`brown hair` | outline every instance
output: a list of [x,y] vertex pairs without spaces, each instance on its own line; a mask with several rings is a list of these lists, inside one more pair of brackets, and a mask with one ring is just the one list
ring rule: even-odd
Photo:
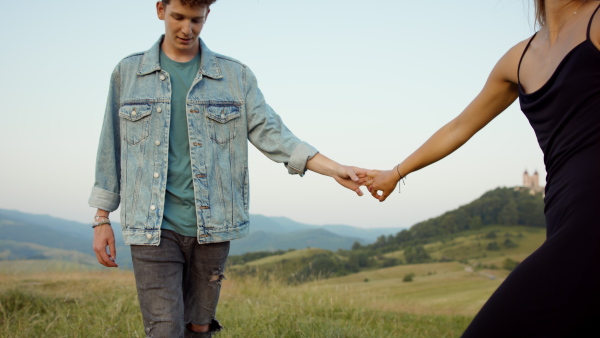
[[[179,0],[182,6],[187,6],[193,7],[197,6],[208,7],[218,0]],[[162,1],[165,5],[169,5],[171,1],[172,0],[162,0]]]
[[546,21],[545,4],[545,0],[535,0],[535,17],[536,23],[538,27],[542,27],[544,25]]
[[[535,0],[534,4],[535,6],[535,15],[536,25],[540,28],[544,25],[546,24],[545,0]],[[583,2],[587,2],[589,0],[582,0]]]

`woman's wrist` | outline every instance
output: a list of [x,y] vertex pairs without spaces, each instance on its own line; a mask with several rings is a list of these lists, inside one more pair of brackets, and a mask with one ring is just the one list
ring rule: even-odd
[[400,167],[400,164],[399,164],[397,165],[393,168],[393,170],[398,176],[398,180],[400,180],[406,176],[402,174],[399,167]]
[[400,194],[400,190],[401,182],[404,183],[405,183],[405,179],[407,174],[403,174],[403,173],[400,168],[401,163],[397,165],[392,169],[394,171],[397,178],[398,186],[398,191]]

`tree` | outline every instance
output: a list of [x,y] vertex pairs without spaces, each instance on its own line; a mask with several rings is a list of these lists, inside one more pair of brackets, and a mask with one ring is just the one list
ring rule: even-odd
[[398,259],[393,257],[387,257],[386,259],[385,257],[382,263],[382,267],[390,267],[398,265],[400,263]]
[[469,226],[468,224],[469,229],[471,229],[475,230],[480,229],[483,225],[481,217],[478,215],[474,215],[476,216],[472,216],[469,220]]
[[517,204],[514,199],[511,199],[501,210],[498,216],[498,223],[508,225],[517,225],[519,220],[519,215],[518,211]]
[[404,257],[407,264],[411,264],[424,263],[430,261],[431,258],[426,251],[423,246],[417,246],[415,247],[407,247],[404,251]]

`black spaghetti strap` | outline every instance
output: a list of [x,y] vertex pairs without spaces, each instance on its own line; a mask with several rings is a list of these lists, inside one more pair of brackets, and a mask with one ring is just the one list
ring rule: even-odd
[[519,61],[517,72],[517,78],[519,86],[520,84],[520,72],[521,64],[526,52],[528,49],[532,41],[539,31],[538,31],[530,38],[523,52]]
[[589,41],[590,38],[590,32],[593,19],[595,15],[600,7],[600,4],[593,13],[589,21],[587,29],[587,34],[586,36]]

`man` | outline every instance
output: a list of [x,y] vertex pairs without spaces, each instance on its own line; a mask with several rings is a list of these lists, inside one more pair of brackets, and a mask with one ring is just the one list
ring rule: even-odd
[[316,149],[295,137],[266,103],[250,70],[238,61],[210,51],[198,37],[215,0],[165,0],[156,3],[157,17],[165,22],[165,33],[149,51],[131,55],[122,60],[113,71],[96,164],[96,179],[89,202],[97,211],[94,224],[94,249],[99,262],[108,267],[117,267],[114,236],[108,215],[120,205],[124,240],[131,248],[137,289],[147,337],[210,336],[222,328],[215,315],[225,263],[229,250],[229,241],[245,236],[248,232],[249,216],[248,140],[274,161],[284,163],[290,174],[303,175],[307,169],[332,177],[343,186],[362,196],[359,186],[364,183],[365,170],[343,166],[318,153]]

